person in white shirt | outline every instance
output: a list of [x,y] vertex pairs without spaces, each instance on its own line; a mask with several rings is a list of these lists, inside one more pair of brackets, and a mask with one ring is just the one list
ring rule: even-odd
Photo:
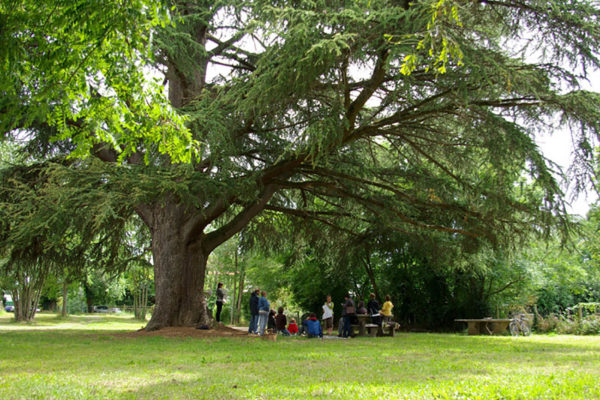
[[328,295],[325,304],[322,306],[323,310],[322,321],[323,319],[324,330],[327,330],[327,335],[331,335],[333,328],[333,310],[334,306],[330,295]]

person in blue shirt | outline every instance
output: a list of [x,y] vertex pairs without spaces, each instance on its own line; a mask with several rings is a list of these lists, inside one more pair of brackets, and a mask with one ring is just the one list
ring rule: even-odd
[[317,337],[323,338],[322,327],[319,320],[317,318],[315,313],[311,313],[308,319],[304,321],[305,329],[308,338],[312,338]]
[[259,321],[258,319],[259,325],[259,335],[264,335],[264,332],[267,325],[270,308],[270,304],[267,299],[267,295],[266,291],[262,291],[259,300],[258,305]]

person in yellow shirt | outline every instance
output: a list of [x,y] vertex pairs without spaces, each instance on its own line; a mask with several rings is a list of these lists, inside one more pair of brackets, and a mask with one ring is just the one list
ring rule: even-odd
[[394,306],[391,301],[391,297],[388,295],[385,296],[385,301],[379,313],[383,316],[383,320],[386,322],[390,322],[393,315],[392,310]]

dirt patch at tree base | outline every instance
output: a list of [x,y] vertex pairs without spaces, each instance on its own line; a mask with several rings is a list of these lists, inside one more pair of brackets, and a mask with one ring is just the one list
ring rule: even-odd
[[194,327],[166,327],[159,330],[151,331],[146,331],[142,329],[137,331],[118,334],[114,336],[135,338],[140,337],[150,337],[154,336],[169,337],[190,337],[194,338],[215,337],[251,337],[247,332],[239,329],[223,326],[217,326],[209,330],[197,329]]

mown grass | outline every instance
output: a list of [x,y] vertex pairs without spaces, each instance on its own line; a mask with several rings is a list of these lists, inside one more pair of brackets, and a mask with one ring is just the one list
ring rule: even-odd
[[366,338],[346,340],[327,340],[284,338],[274,343],[254,338],[216,338],[204,339],[147,337],[131,338],[114,336],[114,332],[137,330],[141,325],[127,316],[81,316],[60,320],[53,316],[40,316],[35,324],[15,324],[4,314],[0,319],[0,399],[287,399],[310,398],[349,399],[600,399],[600,337],[534,336],[528,338],[490,337],[438,334],[401,334],[394,338]]

